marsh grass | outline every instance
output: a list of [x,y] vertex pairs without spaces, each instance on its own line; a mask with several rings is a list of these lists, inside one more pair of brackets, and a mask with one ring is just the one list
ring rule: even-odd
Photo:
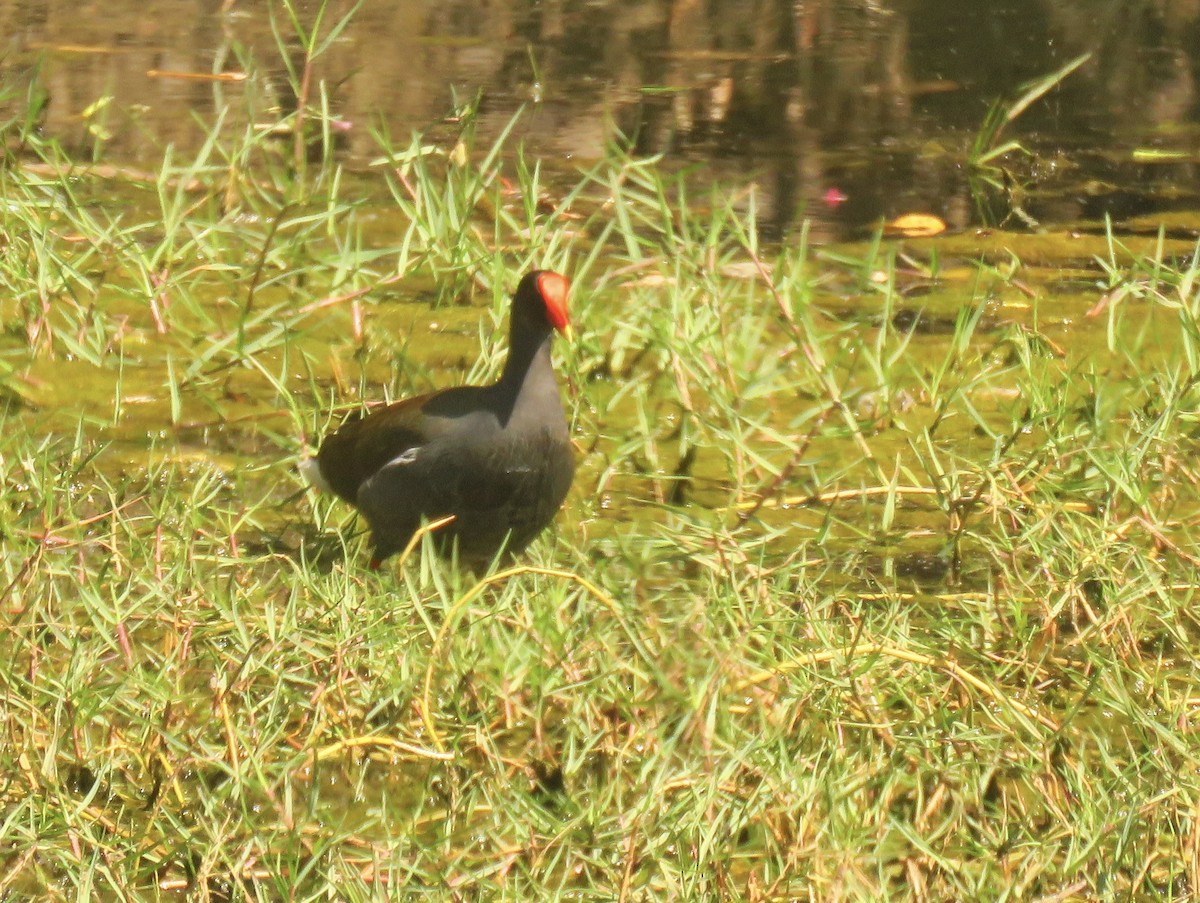
[[[291,72],[301,109],[277,131],[246,129],[219,115],[193,160],[167,152],[150,182],[80,166],[17,119],[10,123],[2,195],[1,495],[0,899],[597,899],[864,900],[1192,899],[1200,886],[1195,673],[1196,380],[1200,339],[1196,249],[1161,238],[1081,238],[1067,255],[1082,293],[1055,293],[1062,256],[1025,236],[812,249],[802,234],[778,248],[758,245],[754,192],[724,193],[614,148],[586,173],[549,178],[505,136],[483,146],[464,107],[454,135],[395,143],[383,134],[371,174],[339,171],[322,94],[302,62]],[[417,548],[402,568],[367,571],[359,526],[343,505],[307,493],[292,467],[306,443],[364,404],[434,385],[489,378],[501,364],[507,291],[534,264],[570,273],[578,343],[559,349],[581,469],[559,524],[513,570],[469,575]],[[310,60],[327,31],[303,42]]]

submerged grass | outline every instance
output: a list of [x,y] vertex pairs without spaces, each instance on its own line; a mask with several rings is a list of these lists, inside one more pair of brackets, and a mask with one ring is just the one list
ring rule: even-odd
[[[1196,421],[1200,302],[1195,249],[1158,238],[1051,239],[1023,258],[1031,237],[995,233],[974,251],[953,240],[812,250],[802,234],[780,248],[759,247],[754,194],[691,193],[694,182],[616,149],[563,190],[511,148],[477,146],[468,107],[450,138],[380,139],[379,176],[350,176],[335,166],[326,112],[306,94],[287,141],[217,120],[195,160],[170,155],[146,184],[81,168],[16,121],[2,182],[1,494],[0,899],[471,899],[1192,899],[1200,886],[1200,749],[1195,728]],[[342,505],[308,495],[291,466],[307,441],[368,401],[497,372],[508,289],[534,264],[570,273],[579,343],[561,352],[581,470],[561,521],[520,566],[493,574],[460,574],[419,547],[403,567],[367,572],[357,525]],[[1054,290],[1061,260],[1074,266],[1074,294]]]

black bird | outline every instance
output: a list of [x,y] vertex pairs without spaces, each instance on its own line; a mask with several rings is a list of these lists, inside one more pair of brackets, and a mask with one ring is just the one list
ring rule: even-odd
[[548,525],[562,505],[573,479],[575,466],[566,421],[549,351],[555,330],[570,335],[567,305],[569,280],[554,271],[534,271],[522,278],[511,304],[509,355],[498,381],[491,385],[455,387],[395,402],[367,416],[349,420],[323,442],[316,457],[301,461],[301,471],[316,488],[333,492],[356,507],[371,527],[374,550],[371,567],[376,569],[386,557],[405,548],[422,522],[453,516],[453,520],[433,532],[440,552],[448,556],[456,545],[461,561],[484,565],[500,552],[519,553]]

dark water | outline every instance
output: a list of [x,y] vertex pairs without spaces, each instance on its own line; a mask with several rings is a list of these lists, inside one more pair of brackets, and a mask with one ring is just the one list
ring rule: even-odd
[[[991,224],[1021,208],[1021,224],[1066,225],[1196,206],[1199,108],[1200,0],[1158,3],[1042,0],[736,2],[732,0],[547,0],[543,2],[367,0],[313,69],[332,113],[344,126],[337,139],[347,164],[362,167],[378,154],[373,127],[399,136],[441,125],[456,102],[482,94],[481,138],[496,134],[523,104],[520,138],[554,170],[586,165],[615,138],[681,166],[704,165],[703,175],[736,187],[755,182],[765,233],[778,236],[809,217],[817,239],[851,236],[882,218],[910,211],[934,212],[956,229]],[[126,164],[155,165],[167,143],[186,151],[201,140],[219,108],[252,109],[250,127],[272,125],[296,106],[283,56],[299,68],[303,55],[289,17],[279,2],[21,0],[0,4],[10,111],[22,111],[32,76],[44,130],[79,152]],[[1012,124],[1002,136],[1023,141],[1035,156],[1008,155],[1003,196],[983,199],[967,179],[966,152],[990,105],[1084,53],[1093,55],[1080,69]],[[319,30],[324,35],[353,5],[337,0],[327,5]],[[247,73],[243,81],[184,80],[163,73]],[[297,3],[298,18],[307,28],[317,21],[319,3]]]

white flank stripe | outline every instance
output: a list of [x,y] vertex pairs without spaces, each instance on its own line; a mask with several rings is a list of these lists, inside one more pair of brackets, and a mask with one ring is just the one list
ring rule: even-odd
[[419,446],[415,446],[407,449],[399,455],[386,463],[381,469],[410,464],[416,461],[418,456]]

